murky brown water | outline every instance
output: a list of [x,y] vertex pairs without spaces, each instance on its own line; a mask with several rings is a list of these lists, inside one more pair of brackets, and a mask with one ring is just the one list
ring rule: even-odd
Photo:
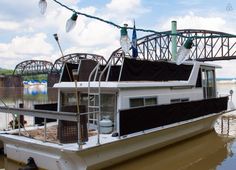
[[[232,118],[230,119],[224,118],[222,123],[220,118],[216,123],[215,128],[217,132],[212,131],[181,142],[172,145],[159,150],[154,151],[145,155],[127,161],[111,167],[106,168],[106,170],[112,170],[110,169],[119,170],[173,170],[236,170],[236,118]],[[54,92],[50,95],[44,94],[39,94],[35,95],[29,94],[26,98],[23,94],[23,90],[20,95],[18,92],[18,103],[22,101],[22,97],[27,104],[31,107],[33,103],[43,103],[49,101],[55,101],[56,97],[52,94],[58,94]],[[16,163],[6,159],[4,156],[0,156],[0,169],[13,170],[17,169],[21,166]],[[220,95],[221,94],[227,94],[231,88],[236,92],[236,84],[232,84],[222,85],[218,85]],[[6,89],[0,89],[0,95],[2,95],[2,91],[6,91]],[[233,100],[236,104],[236,93]],[[13,101],[8,101],[9,104]],[[47,96],[53,97],[52,99]]]
[[108,169],[121,170],[119,169],[126,170],[154,170],[158,169],[163,170],[204,170],[217,169],[224,160],[232,154],[232,151],[229,149],[231,144],[233,143],[233,139],[226,137],[219,137],[215,132],[211,132],[196,137],[167,147],[142,156],[128,161],[112,167],[106,168]]

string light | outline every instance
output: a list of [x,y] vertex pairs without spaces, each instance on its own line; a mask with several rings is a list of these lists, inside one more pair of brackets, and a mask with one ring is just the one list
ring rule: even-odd
[[188,38],[184,44],[184,45],[181,46],[178,51],[177,54],[176,64],[179,65],[183,63],[188,57],[188,56],[190,53],[191,49],[193,45],[193,40],[192,38]]
[[124,27],[121,28],[121,32],[120,43],[122,50],[126,53],[128,53],[131,45],[130,43],[130,39],[128,35],[127,28],[128,24],[124,24]]
[[66,32],[69,32],[70,31],[75,27],[77,18],[78,16],[76,12],[74,12],[72,16],[70,16],[72,17],[68,19],[66,23]]
[[[119,29],[121,29],[123,27],[119,25],[101,18],[77,11],[63,4],[57,0],[51,0],[53,1],[64,8],[73,12],[77,14],[77,15],[81,15],[92,19],[98,20],[100,21],[108,24],[118,28]],[[174,35],[179,36],[185,38],[189,38],[189,36],[181,34],[181,33],[172,34],[170,31],[164,32],[159,32],[152,30],[146,29],[142,29],[136,28],[136,31],[139,31],[144,32],[157,34],[162,35]],[[227,37],[236,38],[236,35],[230,34],[220,34],[222,35],[218,35],[200,36],[194,35],[190,38],[198,39],[199,38],[216,38]],[[125,28],[128,30],[132,30],[134,28],[130,27]],[[47,1],[45,0],[39,0],[42,1]]]
[[45,14],[47,6],[47,1],[45,0],[40,0],[38,4],[40,9],[41,14]]

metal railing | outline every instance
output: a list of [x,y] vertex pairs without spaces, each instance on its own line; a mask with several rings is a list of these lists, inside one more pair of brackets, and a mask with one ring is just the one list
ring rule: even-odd
[[[52,119],[63,120],[68,121],[77,122],[79,126],[78,125],[78,130],[79,132],[80,122],[78,122],[78,113],[68,112],[46,111],[48,110],[36,110],[17,108],[12,108],[4,106],[0,106],[0,112],[7,114],[12,114],[17,116],[18,117],[22,116],[20,115],[28,116],[44,118],[44,140],[42,141],[47,142],[52,142],[47,140],[47,124],[46,119]],[[24,132],[28,133],[29,137],[32,138],[33,138],[27,131],[23,125],[19,126],[18,125],[19,135],[21,135],[21,128],[25,129],[24,130]],[[85,113],[80,113],[80,116],[92,114],[94,113],[87,112]],[[80,139],[78,137],[78,144]],[[7,132],[6,130],[4,133]]]

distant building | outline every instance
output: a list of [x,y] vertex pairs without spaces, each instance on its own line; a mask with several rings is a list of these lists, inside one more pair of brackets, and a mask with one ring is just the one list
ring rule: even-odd
[[21,76],[4,75],[0,75],[0,87],[21,87],[23,86],[22,81],[23,81]]
[[5,76],[4,75],[0,75],[0,87],[4,87],[4,82]]

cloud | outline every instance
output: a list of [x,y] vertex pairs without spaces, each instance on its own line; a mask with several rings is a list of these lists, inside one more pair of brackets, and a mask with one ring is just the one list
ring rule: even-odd
[[184,5],[191,5],[192,6],[197,5],[203,3],[199,0],[190,0],[192,1],[186,0],[178,0],[178,3]]
[[130,0],[128,3],[127,0],[111,0],[111,2],[107,4],[106,5],[107,8],[112,11],[120,13],[125,13],[133,11],[137,9],[138,8],[140,8],[141,2],[140,0]]
[[52,48],[53,49],[51,45],[45,41],[47,37],[46,34],[42,33],[38,33],[31,37],[26,36],[18,37],[18,36],[14,38],[9,46],[11,50],[13,50],[16,54],[27,55],[48,55],[52,52]]
[[20,25],[19,23],[10,21],[0,21],[0,30],[4,30],[13,31],[19,29]]
[[[74,29],[68,33],[65,32],[65,26],[60,24],[64,19],[64,23],[70,16],[72,14],[67,12],[69,11],[65,11],[58,15],[61,21],[56,22],[58,33],[63,50],[65,54],[78,52],[100,54],[98,55],[103,55],[108,58],[113,51],[117,48],[119,48],[119,42],[120,30],[115,27],[109,25],[109,24],[98,21],[99,20],[89,18],[79,15],[77,21],[76,25]],[[90,15],[97,16],[104,19],[108,20],[106,14],[105,16],[106,11],[99,14],[96,7],[90,6],[88,7],[79,9],[79,11]],[[66,14],[69,17],[65,17]]]
[[130,19],[132,19],[142,14],[146,13],[150,11],[149,9],[143,7],[141,0],[128,0],[130,1],[124,0],[111,0],[110,3],[106,4],[106,9],[109,14],[109,16],[118,20],[119,21]]
[[[8,31],[7,39],[2,39],[0,45],[0,53],[1,59],[7,56],[7,57],[12,59],[15,58],[16,62],[13,62],[5,63],[3,67],[9,67],[11,63],[18,63],[24,60],[31,59],[46,59],[49,57],[51,61],[55,60],[61,56],[56,43],[52,35],[57,32],[63,50],[65,54],[72,52],[78,52],[93,53],[103,55],[108,58],[115,49],[119,48],[120,30],[108,24],[89,18],[79,15],[76,26],[70,33],[65,33],[65,24],[67,19],[71,17],[72,12],[51,1],[47,1],[48,3],[47,10],[45,15],[40,14],[38,6],[38,1],[25,0],[24,2],[18,2],[14,3],[8,0],[1,0],[0,4],[2,7],[6,5],[9,9],[0,12],[0,30],[5,29],[2,31]],[[84,13],[99,17],[104,19],[113,21],[119,24],[123,22],[131,23],[133,18],[149,11],[143,7],[141,0],[130,0],[128,4],[125,0],[111,0],[100,9],[98,9],[94,6],[87,6],[83,8],[80,7],[80,1],[76,0],[61,0],[61,2],[74,9]],[[1,18],[6,18],[2,23],[1,22]],[[12,30],[11,34],[8,33]]]
[[102,23],[98,21],[91,21],[87,26],[81,33],[77,40],[78,43],[83,46],[102,46],[107,45],[119,38],[119,29],[113,27],[109,25]]
[[222,31],[222,28],[225,28],[226,24],[226,22],[224,18],[219,16],[204,16],[196,15],[192,12],[190,12],[186,15],[172,17],[159,24],[160,26],[158,27],[162,30],[170,30],[171,26],[171,21],[175,20],[176,22],[177,20],[177,29],[202,29],[218,31]]
[[34,35],[29,37],[30,36],[18,36],[14,37],[10,43],[0,43],[0,47],[1,65],[5,67],[6,68],[11,68],[15,66],[17,64],[25,60],[29,60],[39,58],[45,58],[42,56],[50,56],[53,50],[53,47],[48,43],[46,41],[47,36],[43,33],[38,33]]

